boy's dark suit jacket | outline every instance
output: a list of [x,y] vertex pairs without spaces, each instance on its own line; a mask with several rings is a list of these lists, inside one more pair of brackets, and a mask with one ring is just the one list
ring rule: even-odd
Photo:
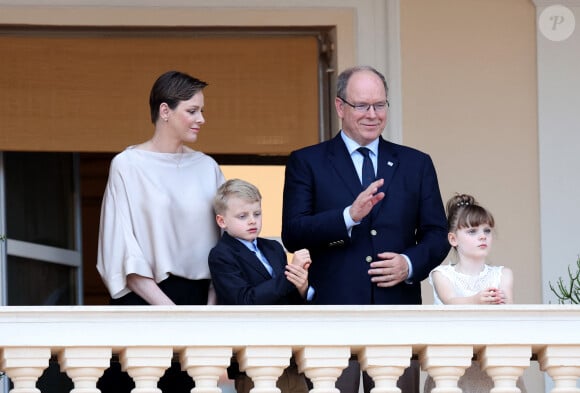
[[302,304],[304,301],[295,286],[287,280],[284,273],[287,260],[286,254],[283,248],[277,241],[261,238],[257,239],[258,247],[273,268],[275,277],[271,276],[255,254],[239,241],[225,231],[218,243],[210,252],[208,260],[211,276],[219,304],[226,305],[266,305],[289,304]]
[[[309,271],[309,282],[316,290],[315,304],[421,304],[420,281],[426,278],[431,270],[441,263],[449,251],[447,223],[434,166],[429,156],[417,150],[379,139],[377,178],[384,178],[384,186],[379,190],[385,192],[385,197],[360,224],[353,227],[351,236],[347,233],[343,217],[343,210],[352,203],[363,190],[351,158],[341,136],[337,135],[331,140],[293,152],[290,156],[286,166],[283,207],[282,239],[287,249],[292,252],[297,249],[309,248],[312,261]],[[390,288],[379,288],[371,281],[368,273],[369,261],[378,260],[377,253],[388,251],[406,255],[411,259],[413,270],[412,283],[403,282]]]

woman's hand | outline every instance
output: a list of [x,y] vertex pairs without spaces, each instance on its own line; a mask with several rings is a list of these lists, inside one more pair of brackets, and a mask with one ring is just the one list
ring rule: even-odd
[[127,287],[138,295],[151,305],[174,305],[174,303],[159,287],[153,279],[136,274],[129,274],[126,279],[127,281]]

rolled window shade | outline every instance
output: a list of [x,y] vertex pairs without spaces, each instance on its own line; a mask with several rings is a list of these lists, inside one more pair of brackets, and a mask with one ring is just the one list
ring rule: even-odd
[[148,101],[150,88],[157,77],[168,69],[184,71],[209,83],[204,91],[205,101],[204,115],[206,120],[194,148],[208,153],[284,155],[297,148],[317,142],[319,133],[318,42],[313,35],[281,36],[198,36],[190,37],[147,34],[143,36],[104,34],[100,35],[65,32],[51,35],[4,33],[0,36],[0,53],[4,53],[0,66],[0,107],[3,123],[0,127],[0,150],[17,151],[117,152],[129,145],[142,142],[153,134]]

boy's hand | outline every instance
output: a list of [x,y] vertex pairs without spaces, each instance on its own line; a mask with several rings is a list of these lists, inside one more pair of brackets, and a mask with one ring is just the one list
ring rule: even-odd
[[312,262],[310,258],[310,254],[308,250],[309,249],[300,249],[295,252],[293,256],[291,264],[294,265],[299,266],[307,270]]
[[307,293],[308,287],[308,270],[299,265],[291,264],[286,265],[285,275],[288,281],[294,285],[297,289],[302,297],[305,298]]

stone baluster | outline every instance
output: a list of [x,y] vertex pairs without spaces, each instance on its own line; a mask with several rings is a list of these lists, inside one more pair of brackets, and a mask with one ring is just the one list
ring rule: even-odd
[[173,349],[170,347],[130,347],[120,351],[119,358],[123,370],[127,372],[133,379],[135,386],[131,393],[161,393],[161,391],[157,386],[159,380],[164,374],[166,369],[170,367],[173,354]]
[[580,345],[549,345],[538,352],[537,357],[541,370],[546,372],[554,380],[554,387],[550,393],[580,393],[580,388],[577,387],[577,381],[580,376]]
[[481,350],[478,354],[478,359],[481,365],[481,369],[485,371],[494,381],[494,388],[491,389],[490,393],[520,393],[520,389],[516,385],[518,378],[522,376],[526,368],[530,366],[530,360],[532,351],[530,346],[522,345],[488,345]]
[[100,391],[96,386],[97,382],[106,369],[110,367],[110,361],[112,354],[112,348],[75,347],[73,348],[66,348],[61,351],[58,356],[61,371],[65,372],[70,377],[74,384],[74,388],[70,393],[99,393]]
[[371,391],[373,393],[400,393],[401,390],[396,385],[399,378],[410,365],[410,361],[412,354],[412,346],[370,346],[362,349],[358,354],[358,359],[362,370],[366,371],[373,379],[375,386]]
[[311,381],[313,386],[309,393],[341,393],[335,386],[337,378],[341,375],[343,370],[347,367],[351,356],[349,347],[304,347],[295,354],[295,358],[299,372],[303,372]]
[[10,392],[13,393],[40,393],[40,391],[36,386],[36,382],[46,368],[48,367],[51,354],[50,348],[38,347],[28,347],[24,348],[4,348],[1,352],[1,360],[0,369],[4,371],[8,377],[12,380],[14,387]]
[[276,385],[277,380],[282,374],[285,368],[289,366],[292,353],[291,347],[255,347],[251,346],[243,349],[237,353],[237,359],[241,371],[245,371],[247,375],[251,378],[254,384],[254,388],[249,392],[254,393],[280,393],[280,389]]
[[193,393],[221,393],[218,383],[220,376],[224,374],[231,361],[232,353],[232,348],[226,347],[188,347],[183,350],[180,355],[180,362],[182,370],[186,370],[195,382],[195,387],[190,391]]
[[434,381],[436,386],[431,393],[461,393],[461,389],[457,386],[459,378],[464,374],[466,369],[471,365],[473,354],[473,347],[468,345],[460,345],[452,346],[437,345],[433,346],[428,346],[419,353],[419,359],[422,369],[427,371]]

